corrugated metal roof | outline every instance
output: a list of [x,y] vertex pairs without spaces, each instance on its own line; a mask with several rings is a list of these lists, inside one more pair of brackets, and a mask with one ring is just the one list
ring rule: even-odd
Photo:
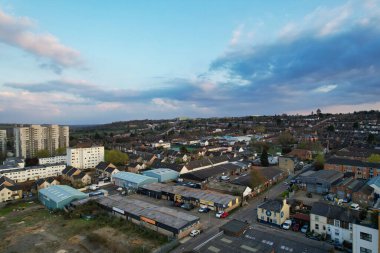
[[50,187],[39,190],[39,194],[42,194],[56,202],[59,202],[66,199],[74,196],[77,197],[85,197],[88,195],[86,194],[81,192],[69,186],[65,185],[53,185],[55,186],[50,186]]
[[118,172],[112,176],[112,178],[116,178],[130,182],[132,182],[138,184],[139,184],[147,180],[148,179],[152,179],[152,177],[149,177],[147,176],[134,173],[126,172]]

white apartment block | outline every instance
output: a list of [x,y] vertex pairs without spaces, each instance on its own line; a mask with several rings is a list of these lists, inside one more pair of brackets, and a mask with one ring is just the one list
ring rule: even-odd
[[67,162],[67,157],[66,155],[64,156],[58,156],[43,158],[39,158],[39,165],[56,164],[66,164]]
[[53,177],[57,176],[62,175],[62,171],[66,168],[66,164],[59,164],[55,165],[48,165],[50,166],[42,165],[23,168],[15,167],[1,168],[0,171],[0,175],[3,175],[16,182],[16,183],[23,182],[31,180],[36,180],[42,178]]
[[7,150],[6,151],[7,145],[7,135],[6,130],[0,130],[0,152],[1,154],[5,154]]
[[94,146],[96,147],[82,148],[67,148],[67,165],[80,169],[95,168],[99,163],[104,161],[104,147],[102,146]]
[[353,252],[362,253],[375,253],[379,252],[379,233],[378,229],[373,228],[366,226],[358,224],[354,224],[353,227]]
[[45,126],[37,125],[32,125],[28,127],[18,127],[14,128],[15,148],[15,152],[17,157],[21,157],[25,158],[30,157],[35,157],[39,150],[48,150],[51,155],[59,148],[64,148],[68,147],[69,143],[69,127],[67,126],[49,125]]

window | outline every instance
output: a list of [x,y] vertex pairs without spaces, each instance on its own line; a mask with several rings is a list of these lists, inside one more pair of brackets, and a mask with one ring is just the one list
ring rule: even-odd
[[339,229],[335,229],[335,235],[339,236]]
[[315,224],[315,229],[319,229],[319,224]]
[[338,220],[334,220],[334,224],[336,227],[340,227],[340,221]]
[[372,253],[372,250],[362,247],[360,247],[360,253]]
[[360,239],[363,240],[370,242],[372,242],[372,235],[367,233],[361,232],[360,233]]
[[326,230],[326,228],[324,224],[323,226],[323,230]]

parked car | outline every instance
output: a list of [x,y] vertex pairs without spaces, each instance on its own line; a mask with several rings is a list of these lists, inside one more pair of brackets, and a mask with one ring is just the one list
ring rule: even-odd
[[117,190],[118,191],[122,191],[124,189],[122,187],[118,187]]
[[351,209],[356,210],[360,210],[360,208],[359,204],[354,203],[353,202],[350,206]]
[[291,228],[292,222],[291,220],[287,220],[281,225],[283,229],[288,230]]
[[176,207],[180,207],[184,204],[181,202],[174,202],[173,206],[174,205]]
[[229,215],[228,212],[220,211],[219,210],[216,214],[216,217],[219,218],[225,218]]
[[229,181],[230,179],[230,177],[226,176],[222,176],[219,178],[223,181]]
[[301,231],[302,233],[306,233],[308,231],[309,225],[306,224],[302,226]]
[[203,213],[208,213],[210,210],[210,208],[206,207],[200,207],[198,211],[198,212]]
[[200,234],[202,232],[199,230],[192,230],[189,235],[192,237],[194,237]]
[[296,223],[292,226],[292,230],[296,232],[298,232],[300,229],[300,225],[297,223]]
[[194,207],[195,206],[190,203],[184,203],[186,204],[182,204],[181,207],[182,208],[188,211],[193,209]]
[[92,185],[90,185],[89,188],[91,190],[95,190],[99,189],[99,186],[94,184]]

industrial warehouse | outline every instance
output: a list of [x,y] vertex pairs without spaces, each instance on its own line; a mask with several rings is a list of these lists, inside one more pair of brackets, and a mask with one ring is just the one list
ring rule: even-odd
[[139,200],[123,198],[123,197],[116,195],[104,197],[97,200],[98,204],[103,208],[117,216],[124,218],[136,224],[141,225],[165,235],[178,238],[182,238],[188,235],[193,229],[197,229],[200,225],[198,217],[171,209],[169,208],[157,206],[147,202]]
[[150,177],[143,175],[127,172],[119,172],[113,175],[112,176],[112,182],[116,185],[120,187],[136,189],[141,186],[147,184],[158,182],[158,178]]
[[69,205],[72,201],[77,200],[88,198],[88,194],[83,193],[69,186],[65,185],[55,185],[47,188],[41,189],[38,192],[38,197],[42,204],[49,209],[53,210],[54,209],[63,209]]
[[190,203],[198,206],[202,205],[206,206],[212,210],[219,211],[225,211],[227,212],[232,210],[239,206],[240,202],[240,197],[220,193],[208,190],[195,189],[183,186],[173,185],[169,185],[158,183],[154,183],[139,187],[138,193],[146,195],[150,197],[169,200],[182,203]]

